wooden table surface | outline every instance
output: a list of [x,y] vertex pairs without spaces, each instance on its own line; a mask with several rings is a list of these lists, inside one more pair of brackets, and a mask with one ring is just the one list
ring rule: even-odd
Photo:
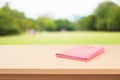
[[120,45],[93,45],[96,46],[102,46],[105,48],[105,52],[102,54],[101,54],[88,62],[79,61],[75,60],[66,59],[62,58],[59,58],[55,56],[56,53],[61,52],[64,50],[72,48],[78,46],[83,46],[81,45],[0,45],[0,74],[120,74]]

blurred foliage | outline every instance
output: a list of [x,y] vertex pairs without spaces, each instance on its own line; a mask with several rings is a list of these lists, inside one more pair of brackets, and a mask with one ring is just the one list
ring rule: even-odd
[[86,17],[81,18],[83,19],[78,20],[77,25],[80,31],[81,30],[90,30],[105,31],[120,31],[120,6],[119,6],[116,4],[112,2],[108,1],[106,2],[102,2],[104,3],[99,4],[98,8],[96,8],[95,12],[93,14]]
[[56,29],[56,25],[54,21],[54,20],[51,19],[46,17],[41,17],[36,20],[38,24],[39,28],[39,30],[44,31],[55,31]]
[[113,6],[109,12],[108,12],[106,20],[107,28],[107,30],[111,31],[115,30],[113,31],[120,31],[120,7],[116,6],[114,6],[114,8]]
[[95,16],[91,15],[90,16],[84,17],[79,21],[77,23],[78,29],[83,30],[96,30],[94,22],[95,24],[96,20]]
[[96,9],[94,13],[91,15],[89,15],[80,19],[74,23],[66,19],[62,19],[54,20],[48,17],[40,17],[37,19],[36,20],[28,18],[24,15],[25,14],[16,10],[14,10],[10,8],[8,3],[7,3],[2,7],[0,9],[0,35],[4,35],[19,34],[31,29],[33,29],[37,31],[65,31],[82,30],[89,30],[106,31],[120,31],[120,6],[112,2],[108,1],[100,4],[99,5]]
[[21,17],[24,15],[20,13],[19,12],[19,15],[17,11],[13,10],[10,9],[7,3],[6,4],[4,7],[0,8],[0,35],[4,35],[13,34],[17,34],[22,32],[22,28],[21,30],[18,24],[19,23],[15,23],[19,21],[18,17],[22,18]]
[[71,31],[75,30],[75,25],[73,23],[66,19],[57,19],[59,20],[55,20],[55,21],[57,28],[56,30],[58,31],[67,30]]

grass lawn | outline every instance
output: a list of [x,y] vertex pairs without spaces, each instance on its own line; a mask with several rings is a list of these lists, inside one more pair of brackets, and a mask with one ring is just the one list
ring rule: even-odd
[[0,36],[0,44],[120,44],[120,32],[41,32],[34,35],[30,34],[12,35],[14,36]]

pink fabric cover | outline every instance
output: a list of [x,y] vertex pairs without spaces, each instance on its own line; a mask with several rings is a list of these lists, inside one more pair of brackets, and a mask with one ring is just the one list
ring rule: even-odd
[[100,54],[104,52],[104,48],[102,47],[86,46],[79,46],[71,49],[67,50],[66,50],[60,53],[57,53],[56,56],[62,58],[66,58],[71,59],[84,61],[88,61]]

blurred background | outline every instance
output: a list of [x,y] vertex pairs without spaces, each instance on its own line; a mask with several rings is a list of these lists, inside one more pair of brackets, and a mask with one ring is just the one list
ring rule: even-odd
[[120,44],[120,0],[0,0],[0,44]]

